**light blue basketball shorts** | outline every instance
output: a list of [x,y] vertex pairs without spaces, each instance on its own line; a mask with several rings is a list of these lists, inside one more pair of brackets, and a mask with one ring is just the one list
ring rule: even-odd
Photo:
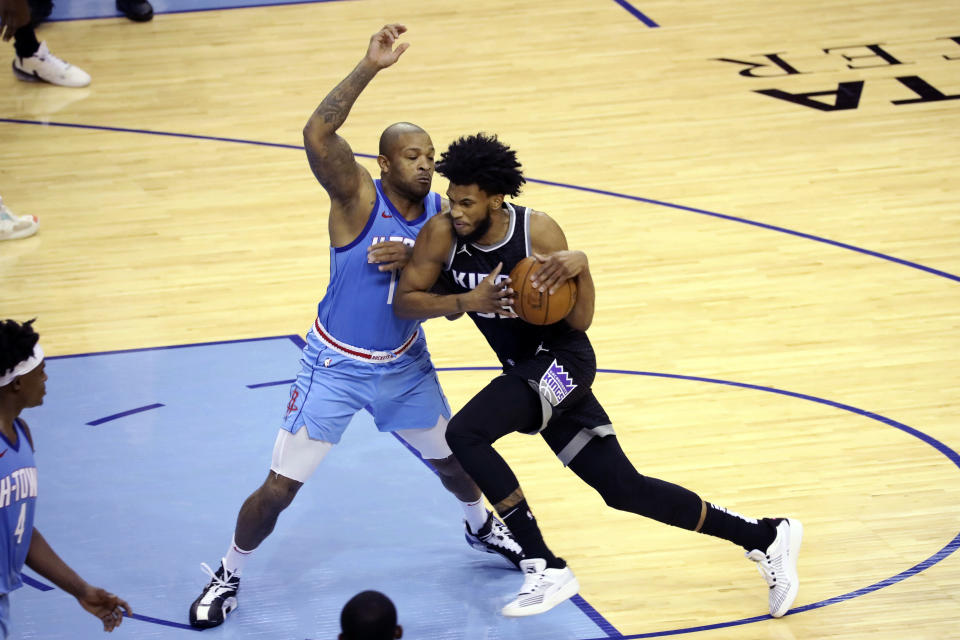
[[354,415],[362,409],[367,409],[372,415],[379,431],[388,432],[409,429],[426,429],[436,425],[440,417],[449,420],[451,413],[426,346],[425,338],[421,329],[412,345],[396,359],[388,362],[368,362],[344,354],[319,338],[313,330],[308,333],[301,357],[301,369],[291,388],[282,426],[284,430],[294,433],[306,425],[310,439],[337,443]]

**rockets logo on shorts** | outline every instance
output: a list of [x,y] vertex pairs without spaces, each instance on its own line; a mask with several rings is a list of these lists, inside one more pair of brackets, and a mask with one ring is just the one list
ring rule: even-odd
[[561,365],[560,366],[555,358],[550,366],[541,378],[539,382],[539,392],[549,401],[552,406],[558,406],[577,386],[570,377]]
[[298,410],[298,407],[296,406],[296,402],[299,396],[299,391],[294,385],[291,390],[290,398],[286,408],[287,409],[285,417],[289,417],[291,413]]

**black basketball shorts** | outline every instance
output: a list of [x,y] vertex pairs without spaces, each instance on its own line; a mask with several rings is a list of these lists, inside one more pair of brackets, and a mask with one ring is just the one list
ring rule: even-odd
[[586,339],[561,345],[541,345],[534,356],[505,370],[505,374],[522,378],[538,395],[541,402],[542,420],[538,429],[526,432],[530,434],[540,434],[566,467],[592,438],[615,435],[610,419],[590,388],[596,375],[596,361],[594,351]]

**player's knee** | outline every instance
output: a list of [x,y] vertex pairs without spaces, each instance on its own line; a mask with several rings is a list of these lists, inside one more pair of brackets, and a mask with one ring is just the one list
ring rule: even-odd
[[463,412],[461,412],[451,418],[446,431],[445,437],[448,445],[455,456],[459,456],[461,452],[475,445],[483,443],[484,439],[480,423],[472,420]]
[[302,484],[299,482],[273,472],[272,471],[261,488],[261,497],[266,504],[266,506],[272,510],[281,511],[290,505]]
[[621,511],[636,512],[638,503],[644,500],[646,492],[645,477],[636,472],[628,473],[611,473],[607,475],[602,483],[594,487],[600,494],[608,506]]
[[460,465],[455,456],[452,453],[450,456],[440,459],[429,459],[427,460],[441,476],[447,477],[456,475],[462,470]]

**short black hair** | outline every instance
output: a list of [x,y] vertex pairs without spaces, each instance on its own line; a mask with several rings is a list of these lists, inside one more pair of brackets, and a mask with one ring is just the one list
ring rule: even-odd
[[456,185],[468,185],[475,184],[488,195],[500,194],[514,197],[518,195],[525,181],[521,165],[517,159],[516,152],[507,145],[498,140],[496,135],[488,136],[481,132],[475,135],[461,137],[450,145],[436,164],[436,171]]
[[32,327],[33,319],[22,324],[10,319],[0,321],[0,376],[7,374],[18,364],[30,358],[39,339],[39,336]]
[[341,629],[344,637],[350,640],[392,640],[395,636],[395,632],[397,624],[397,614],[395,606],[387,596],[377,591],[370,590],[359,593],[348,601],[341,612]]

